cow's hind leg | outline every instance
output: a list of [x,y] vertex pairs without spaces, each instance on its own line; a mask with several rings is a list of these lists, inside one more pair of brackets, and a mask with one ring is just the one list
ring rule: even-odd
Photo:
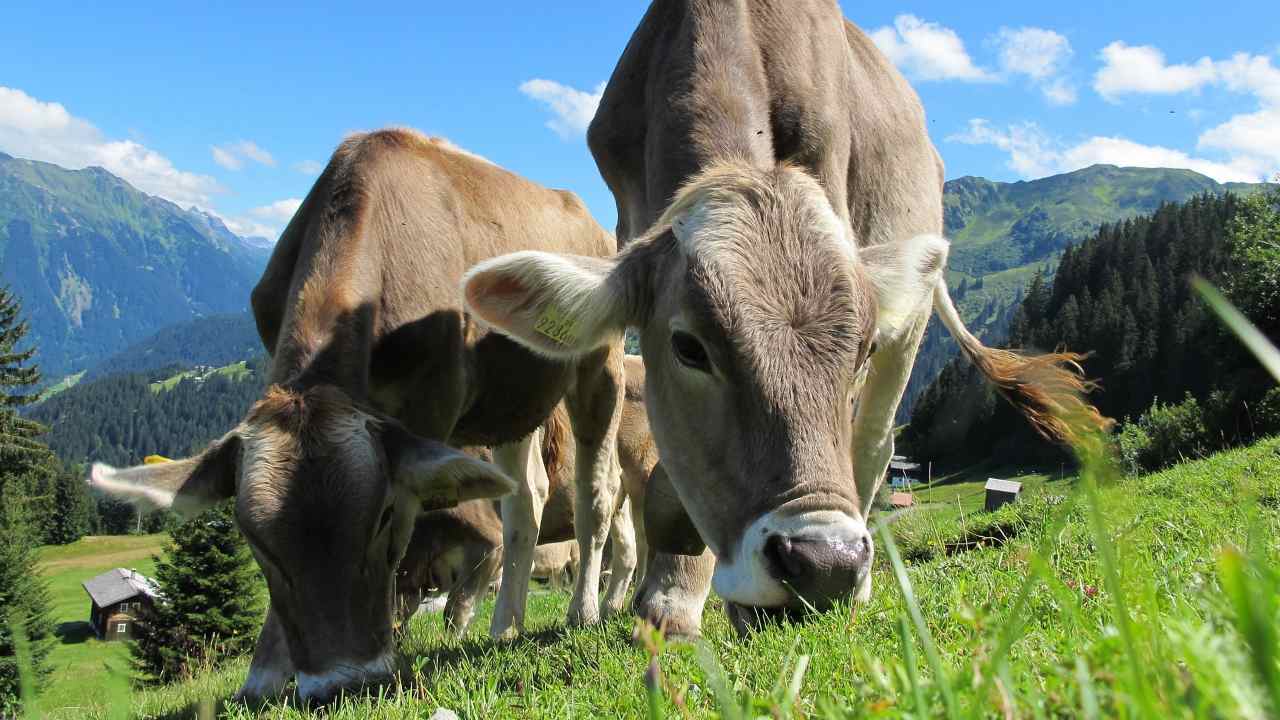
[[703,609],[710,590],[715,564],[715,557],[708,549],[699,556],[679,555],[651,552],[647,562],[645,574],[633,600],[633,608],[636,614],[673,638],[694,638],[699,636]]
[[610,526],[610,537],[612,541],[612,555],[610,565],[610,577],[603,604],[603,613],[606,618],[621,611],[637,565],[637,551],[636,538],[629,498],[624,496],[613,516]]
[[503,546],[502,579],[490,627],[490,634],[493,639],[500,639],[522,632],[534,550],[539,535],[542,512],[548,493],[549,483],[540,453],[542,429],[538,430],[517,443],[500,446],[494,450],[495,463],[517,482],[516,492],[503,498],[500,505],[503,525]]
[[619,343],[578,360],[574,382],[565,398],[575,439],[575,533],[580,549],[580,565],[567,618],[571,626],[594,624],[600,620],[599,589],[603,551],[621,482],[621,470],[618,464],[616,446],[624,393],[622,347]]
[[[929,318],[928,306],[895,342],[885,344],[871,359],[872,365],[861,393],[853,428],[852,459],[856,485],[863,519],[869,523],[874,500],[894,451],[893,429],[896,412],[910,376],[916,354]],[[871,575],[868,571],[861,580],[854,596],[859,603],[869,601],[871,592]]]

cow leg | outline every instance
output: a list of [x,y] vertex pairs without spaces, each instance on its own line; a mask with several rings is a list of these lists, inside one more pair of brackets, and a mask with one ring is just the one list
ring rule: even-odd
[[603,605],[604,616],[608,617],[621,611],[637,564],[637,549],[629,498],[624,495],[622,500],[614,514],[610,526],[610,536],[612,540],[612,555],[610,565],[610,577]]
[[467,567],[461,581],[454,586],[449,593],[444,612],[444,622],[449,635],[459,639],[464,637],[474,615],[476,601],[484,596],[490,585],[500,573],[503,560],[502,548],[494,547],[484,544],[477,543],[468,545],[465,557]]
[[238,702],[255,701],[277,697],[283,693],[285,688],[295,675],[295,669],[292,664],[282,625],[273,609],[269,609],[264,624],[257,641],[247,678],[233,699]]
[[623,353],[621,342],[579,360],[575,379],[565,397],[575,439],[575,533],[580,549],[580,564],[566,622],[571,626],[590,625],[599,622],[599,589],[603,551],[621,482],[621,472],[617,457],[617,434],[624,402]]
[[[852,447],[854,475],[863,518],[869,523],[875,497],[883,480],[894,450],[893,430],[895,415],[910,376],[915,357],[929,318],[930,310],[928,306],[911,327],[894,342],[881,347],[871,359],[872,364],[861,393],[854,423]],[[869,571],[861,581],[855,593],[855,599],[859,602],[869,601],[871,592],[871,575]]]
[[670,638],[695,638],[699,636],[703,609],[710,590],[715,564],[715,557],[708,549],[699,556],[677,555],[651,551],[647,562],[644,578],[633,599],[633,610],[637,615],[663,631]]
[[542,512],[549,490],[549,483],[540,453],[542,429],[516,443],[500,446],[494,450],[495,463],[515,480],[517,488],[513,494],[503,497],[500,505],[503,527],[503,546],[502,579],[490,627],[490,636],[496,640],[523,632],[524,617],[534,551],[539,534]]

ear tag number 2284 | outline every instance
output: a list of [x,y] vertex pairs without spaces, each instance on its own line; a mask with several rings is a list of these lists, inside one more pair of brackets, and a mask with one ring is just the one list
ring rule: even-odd
[[564,346],[570,346],[576,341],[578,334],[577,321],[554,304],[547,304],[535,324],[534,330]]

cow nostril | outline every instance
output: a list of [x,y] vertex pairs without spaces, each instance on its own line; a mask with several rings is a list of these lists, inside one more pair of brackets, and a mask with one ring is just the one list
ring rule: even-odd
[[784,535],[774,534],[767,538],[764,549],[764,555],[770,567],[770,571],[777,579],[794,581],[805,575],[807,567],[803,557],[796,550],[790,538]]

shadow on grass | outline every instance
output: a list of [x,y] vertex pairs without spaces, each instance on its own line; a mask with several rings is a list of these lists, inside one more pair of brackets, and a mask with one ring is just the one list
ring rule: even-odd
[[[400,654],[398,680],[392,682],[403,693],[414,694],[418,687],[418,678],[413,669],[414,665],[423,669],[422,679],[428,682],[435,673],[446,673],[453,666],[471,657],[482,655],[493,650],[533,645],[545,647],[565,639],[570,629],[558,625],[524,635],[515,640],[498,643],[482,638],[435,647],[426,652],[413,655]],[[192,703],[179,710],[155,716],[159,720],[185,720],[221,717],[227,709],[246,705],[252,712],[261,713],[287,703],[288,707],[299,708],[305,706],[292,691],[288,695],[277,699],[248,702],[235,702],[230,694],[217,699],[211,698]],[[330,702],[309,704],[312,710],[335,706],[342,701],[378,695],[385,686],[373,685],[346,691]]]
[[62,644],[81,644],[92,638],[96,638],[96,634],[91,624],[84,621],[71,621],[58,624],[54,633],[59,639]]

